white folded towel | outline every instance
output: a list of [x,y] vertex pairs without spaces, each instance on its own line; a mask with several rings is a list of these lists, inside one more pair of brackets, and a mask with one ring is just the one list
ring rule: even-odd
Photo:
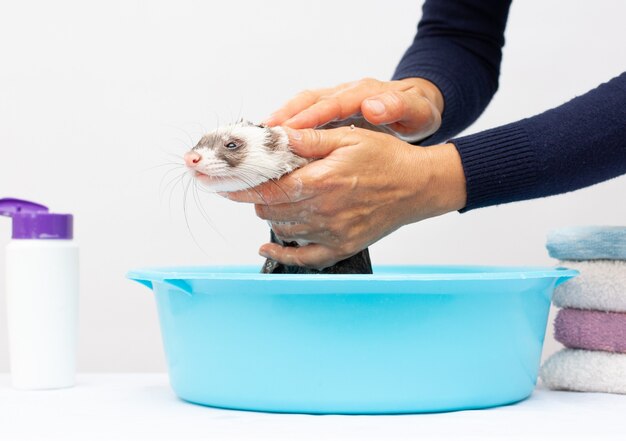
[[563,308],[592,309],[597,310],[619,312],[626,312],[626,261],[599,260],[591,261],[562,261],[559,265],[580,271],[580,275],[562,284],[555,289],[553,303],[557,306]]
[[599,351],[594,351],[575,349],[563,349],[549,357],[540,370],[540,376],[543,382],[548,388],[558,390],[567,390],[587,392],[600,392],[626,394],[626,354],[622,354]]

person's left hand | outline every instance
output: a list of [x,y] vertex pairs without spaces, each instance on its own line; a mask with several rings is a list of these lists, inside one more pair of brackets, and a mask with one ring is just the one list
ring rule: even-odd
[[234,201],[255,203],[258,217],[270,221],[274,233],[283,241],[305,241],[310,244],[300,247],[285,247],[272,243],[263,244],[259,252],[262,256],[276,260],[283,264],[322,269],[355,254],[403,225],[462,208],[465,204],[465,180],[458,152],[452,143],[424,148],[412,146],[390,135],[359,129],[344,127],[330,130],[288,130],[292,150],[300,156],[312,158],[324,158],[313,162],[276,181],[267,182],[254,189],[222,194]]

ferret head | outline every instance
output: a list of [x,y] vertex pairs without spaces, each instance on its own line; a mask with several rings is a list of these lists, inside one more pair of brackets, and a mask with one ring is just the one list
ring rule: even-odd
[[246,122],[241,122],[217,129],[204,135],[195,147],[184,155],[185,164],[194,172],[197,179],[211,191],[230,192],[254,187],[268,180],[275,179],[303,165],[308,161],[293,154],[289,148],[289,141],[286,132],[280,127],[267,127]]

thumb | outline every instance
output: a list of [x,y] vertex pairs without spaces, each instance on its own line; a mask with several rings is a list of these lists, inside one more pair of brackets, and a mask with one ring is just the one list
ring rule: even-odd
[[286,265],[312,268],[320,270],[332,266],[343,258],[338,256],[329,248],[325,246],[317,244],[311,244],[299,247],[281,246],[274,243],[263,244],[258,253],[263,257],[275,260]]
[[406,91],[389,91],[379,95],[371,97],[363,101],[361,109],[363,115],[367,120],[376,125],[387,125],[404,135],[422,134],[427,135],[436,130],[440,124],[440,116],[435,106],[424,96],[412,90]]
[[300,156],[307,158],[322,158],[327,156],[335,150],[342,147],[350,146],[356,144],[358,140],[355,135],[355,130],[348,127],[344,127],[333,129],[318,130],[312,129],[307,129],[295,130],[290,128],[284,127],[289,137],[290,146],[293,152]]

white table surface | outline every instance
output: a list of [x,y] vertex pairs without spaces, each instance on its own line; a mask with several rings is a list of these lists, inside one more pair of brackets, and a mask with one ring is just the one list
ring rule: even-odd
[[170,388],[166,374],[83,374],[78,376],[76,388],[46,391],[18,391],[11,388],[9,375],[0,373],[0,441],[23,440],[252,440],[470,440],[474,439],[523,440],[556,439],[626,440],[626,396],[589,393],[555,392],[538,388],[528,400],[515,405],[485,410],[415,415],[379,416],[324,416],[277,414],[222,410],[190,404],[177,399]]

